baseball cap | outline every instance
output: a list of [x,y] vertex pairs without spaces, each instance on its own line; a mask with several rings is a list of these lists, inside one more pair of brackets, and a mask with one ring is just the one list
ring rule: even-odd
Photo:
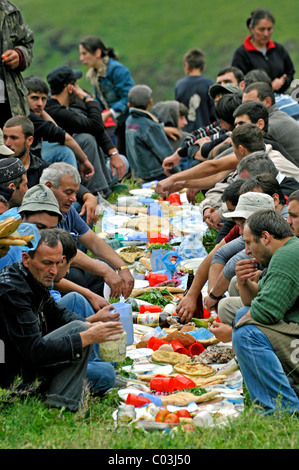
[[128,98],[130,105],[137,108],[142,107],[147,107],[151,98],[152,90],[151,88],[146,85],[135,85],[130,89],[128,94]]
[[59,205],[55,196],[51,189],[50,189],[45,185],[41,184],[37,184],[32,187],[28,190],[24,196],[21,206],[18,211],[19,214],[26,211],[33,212],[45,211],[53,213],[59,216],[59,220],[62,220],[62,215],[59,209]]
[[10,156],[14,154],[14,151],[13,151],[8,147],[4,144],[4,138],[2,129],[0,127],[0,155]]
[[231,84],[226,84],[222,85],[216,83],[209,88],[209,94],[212,99],[213,99],[219,94],[236,94],[242,97],[243,93],[241,89],[235,85]]
[[0,159],[0,185],[4,183],[7,183],[12,181],[21,176],[21,175],[26,173],[26,170],[20,159],[13,157],[7,157],[9,158],[4,158]]
[[51,88],[51,92],[57,93],[61,92],[65,86],[73,82],[82,77],[83,73],[79,70],[72,70],[69,66],[64,65],[54,68],[47,76],[47,80]]
[[247,219],[251,215],[259,210],[266,209],[270,209],[275,210],[274,199],[269,195],[264,193],[254,192],[246,192],[248,193],[241,194],[238,201],[237,205],[234,211],[225,213],[222,214],[224,218],[242,218]]

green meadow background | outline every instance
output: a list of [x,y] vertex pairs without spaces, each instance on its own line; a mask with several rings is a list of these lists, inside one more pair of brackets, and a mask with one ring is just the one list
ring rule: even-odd
[[[206,53],[206,68],[204,74],[214,80],[219,69],[230,63],[235,48],[240,45],[247,34],[246,20],[252,10],[258,7],[269,8],[276,18],[275,29],[272,38],[286,46],[294,62],[299,78],[299,38],[298,34],[299,16],[299,4],[294,0],[288,0],[284,2],[231,0],[227,2],[219,0],[208,1],[197,0],[17,0],[13,2],[20,8],[27,22],[35,34],[34,57],[32,65],[23,75],[27,76],[33,74],[46,78],[47,73],[54,67],[63,64],[86,71],[79,61],[78,44],[83,36],[91,34],[100,36],[107,46],[112,46],[118,54],[120,61],[129,68],[136,83],[145,83],[152,87],[154,100],[174,99],[173,92],[176,81],[183,76],[182,56],[189,48],[198,47]],[[79,82],[83,88],[91,89],[83,77]]]

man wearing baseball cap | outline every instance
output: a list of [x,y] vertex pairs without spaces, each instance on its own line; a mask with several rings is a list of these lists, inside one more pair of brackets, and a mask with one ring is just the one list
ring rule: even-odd
[[[53,118],[57,125],[73,136],[84,152],[87,155],[94,167],[95,175],[88,181],[87,188],[96,196],[98,192],[102,197],[107,198],[112,192],[109,186],[113,177],[117,172],[117,179],[121,180],[128,170],[129,166],[124,156],[120,156],[118,151],[108,134],[102,119],[101,112],[99,105],[92,96],[80,87],[77,80],[82,77],[82,72],[63,65],[55,68],[47,76],[47,81],[50,87],[51,95],[44,110]],[[109,171],[106,165],[105,157],[110,159]]]

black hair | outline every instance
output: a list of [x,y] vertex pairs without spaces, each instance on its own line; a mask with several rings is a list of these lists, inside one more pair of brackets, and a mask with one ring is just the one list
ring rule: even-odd
[[246,180],[247,179],[238,178],[225,188],[221,196],[222,201],[225,202],[229,201],[233,206],[236,206],[238,202],[240,194],[240,189],[242,185]]
[[271,85],[265,82],[254,82],[246,87],[244,91],[244,93],[248,93],[253,90],[257,90],[257,95],[261,102],[268,97],[272,98],[271,99],[271,105],[275,104],[275,97],[274,92]]
[[251,27],[255,27],[257,23],[258,24],[260,20],[265,19],[269,19],[274,25],[275,23],[275,19],[272,13],[267,9],[261,8],[257,8],[257,9],[251,12],[251,16],[247,19],[246,24],[248,28]]
[[269,173],[262,173],[262,174],[246,179],[245,180],[240,189],[240,193],[244,193],[249,191],[253,191],[253,189],[260,188],[262,189],[263,193],[273,196],[274,193],[278,194],[280,204],[286,204],[286,200],[280,185],[275,176]]
[[24,83],[28,91],[28,93],[34,92],[41,93],[48,95],[50,90],[48,84],[41,78],[33,75],[28,77],[24,78]]
[[265,150],[265,145],[262,131],[260,129],[256,124],[249,123],[245,123],[240,125],[233,130],[231,137],[232,141],[237,148],[240,145],[244,146],[250,153],[258,151],[262,151]]
[[263,119],[265,124],[264,128],[264,132],[267,133],[268,131],[269,116],[269,112],[266,106],[262,102],[258,101],[251,101],[243,103],[237,107],[233,114],[234,118],[245,114],[249,116],[250,122],[256,125],[259,119]]
[[103,57],[107,56],[112,58],[118,60],[118,56],[117,55],[112,47],[106,47],[106,46],[102,40],[102,39],[94,35],[84,37],[80,42],[80,45],[86,49],[89,52],[93,54],[95,53],[98,48],[102,51],[102,57]]
[[261,69],[255,69],[251,70],[246,74],[244,78],[245,82],[245,87],[249,86],[251,84],[257,82],[263,82],[267,83],[272,86],[272,81],[271,79],[265,70]]
[[222,120],[228,123],[234,127],[234,119],[233,114],[235,110],[242,102],[242,97],[236,94],[232,93],[228,94],[225,94],[217,103],[215,107],[215,112],[218,120]]
[[34,126],[32,122],[29,118],[29,117],[21,115],[17,115],[8,119],[5,123],[3,127],[12,127],[21,126],[25,137],[26,138],[33,136],[34,136]]
[[192,69],[198,69],[203,70],[205,66],[205,55],[201,50],[197,48],[193,48],[188,51],[183,57],[183,63],[187,62],[191,70]]
[[57,233],[52,229],[44,229],[39,231],[40,235],[40,238],[37,246],[35,250],[28,251],[28,255],[32,258],[33,258],[38,248],[43,244],[44,244],[52,248],[56,247],[60,243],[60,239]]
[[238,84],[242,81],[244,80],[244,75],[242,71],[238,68],[234,66],[227,66],[223,68],[217,73],[217,77],[218,77],[227,73],[233,73],[238,83]]
[[294,192],[290,194],[288,201],[289,202],[293,201],[294,200],[298,201],[299,203],[299,190],[295,190]]
[[285,219],[281,214],[274,210],[268,209],[264,209],[256,212],[247,218],[245,224],[247,224],[253,236],[256,243],[259,243],[261,237],[264,231],[266,231],[276,239],[281,240],[287,237],[291,237],[294,236],[288,223]]
[[67,263],[68,262],[76,256],[77,252],[77,247],[76,243],[69,232],[65,230],[56,228],[55,229],[51,229],[56,232],[62,245],[63,249],[63,254],[66,258]]

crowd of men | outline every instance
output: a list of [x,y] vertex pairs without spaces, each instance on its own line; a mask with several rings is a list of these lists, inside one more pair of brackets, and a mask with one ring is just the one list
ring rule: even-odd
[[[217,233],[216,244],[197,271],[193,284],[176,309],[182,321],[187,322],[192,318],[200,291],[208,281],[208,295],[204,300],[205,308],[218,313],[221,323],[215,323],[210,329],[221,342],[231,341],[252,401],[260,412],[269,413],[279,409],[292,413],[299,410],[298,354],[296,350],[299,334],[299,312],[297,267],[299,259],[299,105],[289,94],[279,95],[272,88],[270,79],[262,71],[254,70],[245,75],[235,67],[229,66],[219,71],[215,83],[202,75],[205,59],[201,51],[192,48],[184,57],[185,77],[174,86],[175,100],[153,104],[151,87],[143,84],[134,85],[129,91],[125,136],[126,155],[120,154],[103,120],[97,100],[77,83],[83,74],[63,64],[50,71],[45,80],[37,76],[22,77],[22,72],[30,66],[34,38],[17,7],[8,2],[0,2],[10,8],[2,13],[11,16],[2,33],[10,47],[2,50],[1,86],[0,173],[0,222],[11,216],[22,219],[21,227],[34,235],[34,242],[28,246],[0,247],[0,338],[5,346],[5,362],[0,364],[0,387],[11,387],[18,376],[22,379],[20,387],[28,390],[36,378],[46,403],[78,411],[82,403],[86,382],[94,393],[101,394],[118,383],[114,364],[100,361],[99,344],[119,336],[123,330],[118,314],[104,297],[104,285],[110,286],[111,296],[129,298],[135,282],[128,267],[111,247],[94,233],[92,227],[97,219],[96,209],[99,199],[107,199],[120,181],[129,173],[143,181],[155,181],[157,193],[166,196],[187,187],[187,199],[193,203],[197,194],[202,193],[204,197],[200,205],[204,222]],[[14,42],[8,40],[14,23]]]

